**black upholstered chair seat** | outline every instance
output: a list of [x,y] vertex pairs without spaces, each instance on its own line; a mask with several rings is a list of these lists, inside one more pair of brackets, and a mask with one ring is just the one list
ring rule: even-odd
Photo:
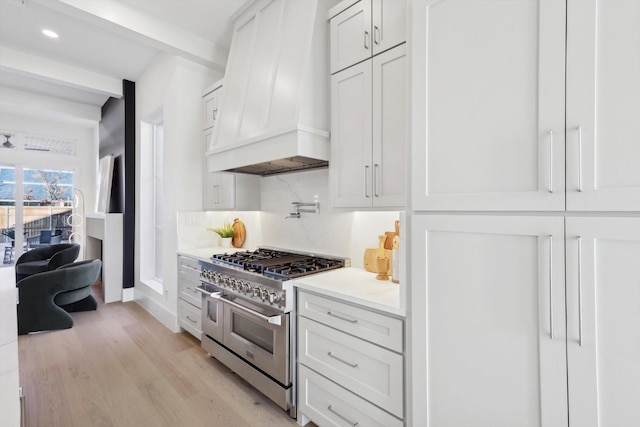
[[16,282],[17,282],[33,274],[56,269],[61,266],[72,263],[78,257],[80,249],[79,245],[75,243],[60,243],[39,248],[26,252],[15,262]]
[[59,329],[67,329],[73,327],[73,319],[68,312],[92,310],[97,309],[97,303],[91,294],[90,286],[98,279],[101,266],[101,260],[88,260],[66,265],[55,270],[43,272],[31,275],[21,280],[17,284],[19,295],[19,303],[17,307],[18,321],[18,334]]

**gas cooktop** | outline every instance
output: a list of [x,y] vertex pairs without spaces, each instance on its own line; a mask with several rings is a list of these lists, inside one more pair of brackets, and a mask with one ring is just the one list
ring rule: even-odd
[[293,252],[270,248],[259,248],[254,251],[245,251],[213,255],[211,261],[224,264],[253,273],[282,280],[287,280],[306,275],[347,266],[350,264],[348,259],[331,257],[323,255],[319,256],[313,254]]

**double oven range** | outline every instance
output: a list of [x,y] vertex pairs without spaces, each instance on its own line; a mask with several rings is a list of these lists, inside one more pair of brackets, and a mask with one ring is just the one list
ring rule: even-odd
[[291,417],[296,418],[295,369],[294,357],[296,335],[295,300],[292,280],[298,277],[347,266],[350,260],[263,247],[253,251],[246,251],[212,256],[210,262],[201,261],[200,286],[196,289],[202,293],[202,347],[212,356],[227,366],[289,413]]

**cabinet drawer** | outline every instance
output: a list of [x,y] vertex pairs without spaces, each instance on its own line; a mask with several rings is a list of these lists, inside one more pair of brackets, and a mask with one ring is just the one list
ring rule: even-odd
[[377,346],[308,319],[299,317],[299,363],[303,364],[395,415],[399,417],[403,417],[403,357],[386,349]]
[[299,398],[298,411],[308,417],[319,425],[352,425],[378,427],[403,427],[403,422],[356,395],[348,391],[304,366],[299,365]]
[[178,302],[178,324],[198,339],[201,339],[201,311],[198,307],[194,306],[183,300],[179,299]]
[[299,292],[298,299],[298,311],[300,315],[317,321],[376,344],[390,349],[399,353],[403,353],[403,320],[376,313],[347,304],[304,292]]
[[195,281],[185,278],[180,275],[179,278],[179,293],[178,297],[187,301],[196,307],[201,308],[202,304],[202,294],[195,289],[200,283],[199,281]]
[[193,272],[198,278],[201,270],[201,269],[196,259],[191,258],[180,255],[179,254],[178,259],[179,270],[189,271]]

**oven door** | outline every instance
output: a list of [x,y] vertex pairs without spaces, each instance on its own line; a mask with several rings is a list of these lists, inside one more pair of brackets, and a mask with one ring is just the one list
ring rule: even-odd
[[222,290],[211,286],[212,285],[202,285],[195,289],[202,293],[202,309],[201,314],[202,332],[218,342],[222,342],[224,333],[223,328],[223,304],[221,300]]
[[221,298],[224,303],[224,335],[223,344],[228,348],[285,386],[291,383],[289,364],[290,354],[290,324],[289,314],[268,311],[240,298],[234,298],[226,295]]

